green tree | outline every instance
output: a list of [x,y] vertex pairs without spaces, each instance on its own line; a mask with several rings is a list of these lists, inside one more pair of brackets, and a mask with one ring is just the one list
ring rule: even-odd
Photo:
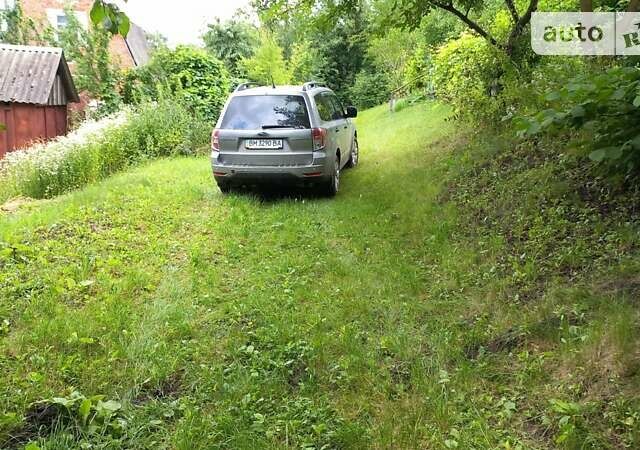
[[[386,26],[414,29],[420,27],[423,19],[435,11],[440,11],[448,13],[463,23],[465,27],[473,31],[512,59],[517,57],[516,47],[520,43],[534,12],[538,9],[539,0],[524,0],[520,2],[513,0],[504,0],[504,8],[509,12],[510,22],[510,28],[507,38],[503,41],[499,41],[484,24],[478,20],[486,9],[493,9],[495,5],[484,0],[380,0],[375,2],[376,14]],[[288,10],[304,9],[308,11],[324,11],[319,16],[319,20],[338,25],[348,14],[361,13],[369,2],[362,0],[259,0],[259,7],[268,12],[269,17],[285,14]]]
[[227,96],[230,87],[229,74],[222,62],[204,50],[186,46],[179,46],[174,50],[166,48],[157,50],[147,65],[133,69],[126,74],[123,92],[125,103],[137,103],[147,100],[157,100],[166,96],[170,96],[190,107],[194,113],[198,114],[210,121],[216,120]]
[[362,109],[370,108],[381,104],[389,100],[390,94],[390,83],[385,73],[364,70],[357,74],[354,84],[350,89],[349,96],[353,104]]
[[374,66],[384,72],[391,83],[391,88],[396,89],[400,88],[404,80],[404,73],[407,62],[411,56],[411,51],[416,47],[417,39],[414,33],[395,28],[388,31],[384,36],[376,37],[370,40],[367,52],[368,57],[373,61]]
[[[324,8],[314,8],[315,2],[292,2],[277,0],[255,0],[253,4],[264,28],[268,29],[283,49],[284,56],[289,59],[292,77],[296,82],[311,79],[321,82],[332,88],[345,103],[349,101],[349,91],[364,64],[367,46],[368,9],[364,3],[359,7],[338,9],[331,5],[318,2]],[[308,45],[311,55],[302,55],[302,45]]]
[[58,34],[59,45],[63,48],[67,57],[74,65],[74,79],[78,90],[86,92],[93,98],[100,102],[99,113],[109,113],[117,110],[121,103],[121,99],[117,87],[121,78],[120,69],[111,59],[109,48],[109,43],[112,35],[105,29],[100,26],[93,25],[86,29],[81,24],[72,8],[68,7],[64,10],[67,17],[67,25]]
[[294,83],[303,83],[312,80],[317,72],[319,64],[319,56],[309,41],[303,41],[296,44],[293,48],[291,56],[289,60],[289,64],[291,72],[291,81]]
[[246,22],[235,19],[223,22],[218,19],[215,23],[209,24],[207,30],[202,37],[206,49],[217,58],[225,63],[232,76],[239,78],[246,77],[241,61],[252,56],[259,42],[258,32],[254,26]]
[[261,41],[260,45],[256,50],[253,56],[242,60],[242,65],[250,80],[263,84],[286,84],[290,82],[291,78],[291,74],[284,59],[282,49],[277,43],[273,36],[265,32],[261,36]]

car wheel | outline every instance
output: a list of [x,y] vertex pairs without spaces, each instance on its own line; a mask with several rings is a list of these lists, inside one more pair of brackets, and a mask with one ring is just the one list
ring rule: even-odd
[[227,194],[231,192],[232,188],[230,184],[230,183],[221,182],[217,182],[218,186],[222,194]]
[[347,167],[351,168],[356,167],[359,161],[359,147],[358,143],[357,138],[354,138],[354,140],[351,151],[349,160],[347,163]]
[[340,159],[336,156],[334,164],[334,168],[330,178],[323,186],[323,193],[330,197],[334,197],[338,193],[340,185]]

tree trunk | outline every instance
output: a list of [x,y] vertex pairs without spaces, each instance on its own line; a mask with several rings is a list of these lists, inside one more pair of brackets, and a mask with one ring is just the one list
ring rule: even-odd
[[592,0],[580,0],[581,11],[584,12],[593,12],[593,5]]
[[515,25],[509,36],[505,50],[508,56],[511,58],[513,57],[513,53],[516,42],[523,32],[526,26],[530,23],[533,12],[537,10],[538,4],[538,0],[530,0],[530,3],[525,13],[523,14]]
[[640,10],[640,0],[630,0],[628,7],[627,12],[639,12]]

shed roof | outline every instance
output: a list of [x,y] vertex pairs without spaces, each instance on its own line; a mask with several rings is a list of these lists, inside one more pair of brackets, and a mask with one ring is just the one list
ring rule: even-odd
[[40,104],[47,104],[56,75],[59,74],[69,101],[78,102],[79,98],[68,66],[61,48],[51,47],[20,46],[0,44],[0,102],[10,102]]

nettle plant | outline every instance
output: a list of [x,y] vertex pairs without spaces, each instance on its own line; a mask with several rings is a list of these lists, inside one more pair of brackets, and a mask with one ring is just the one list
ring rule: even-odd
[[534,117],[521,117],[516,119],[516,126],[520,136],[532,136],[545,131],[562,131],[568,128],[580,132],[574,143],[576,148],[595,162],[603,164],[614,172],[623,173],[629,176],[636,174],[640,168],[640,90],[640,67],[615,67],[598,75],[586,74],[574,79],[561,89],[547,93],[544,100],[548,103],[549,108],[539,112]]

